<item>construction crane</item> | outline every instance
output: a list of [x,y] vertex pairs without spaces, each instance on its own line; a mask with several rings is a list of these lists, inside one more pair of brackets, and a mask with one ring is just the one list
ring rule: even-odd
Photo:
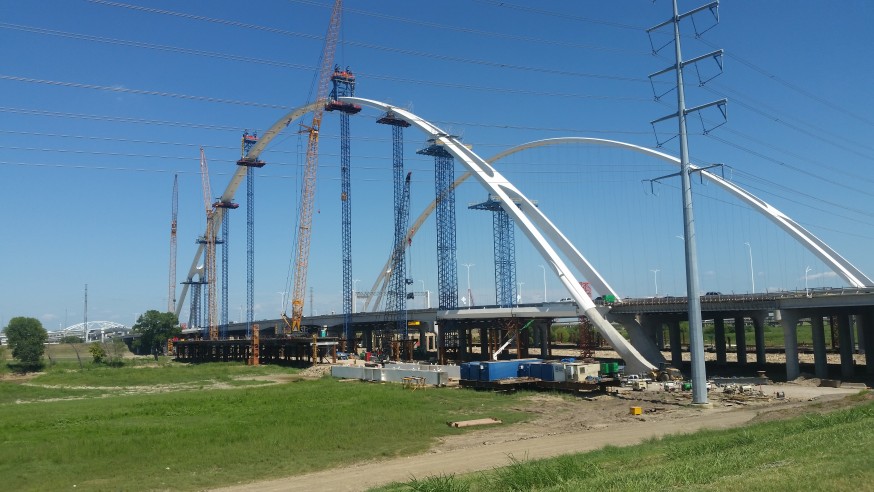
[[209,340],[218,340],[218,327],[216,319],[216,226],[213,217],[215,210],[213,205],[211,189],[209,180],[208,165],[204,150],[200,147],[200,167],[202,182],[202,187],[207,227],[203,240],[206,256],[204,266],[207,285],[207,324],[209,332]]
[[175,287],[176,281],[177,236],[178,199],[178,175],[174,175],[174,182],[172,195],[171,216],[170,247],[169,273],[168,296],[168,312],[175,313],[176,309],[176,291]]
[[296,256],[294,270],[294,284],[292,292],[292,311],[291,322],[283,312],[282,317],[292,332],[299,332],[303,313],[311,235],[311,230],[318,158],[319,131],[333,73],[334,59],[341,19],[342,0],[335,0],[321,58],[321,65],[318,73],[316,101],[322,103],[317,105],[313,113],[312,124],[306,128],[308,138],[306,158],[300,203],[299,230],[297,236]]

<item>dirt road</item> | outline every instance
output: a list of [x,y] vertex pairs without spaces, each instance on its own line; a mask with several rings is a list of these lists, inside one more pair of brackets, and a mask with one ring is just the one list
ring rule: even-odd
[[[351,465],[346,467],[272,480],[236,485],[218,490],[242,492],[267,491],[308,491],[312,490],[357,491],[392,482],[443,474],[462,474],[507,465],[511,456],[520,459],[534,459],[599,449],[606,445],[625,446],[639,443],[650,437],[692,432],[702,429],[730,428],[745,424],[761,413],[773,410],[784,412],[805,407],[812,402],[834,401],[859,390],[853,389],[819,388],[811,384],[788,384],[776,386],[763,386],[764,396],[746,401],[723,397],[714,393],[711,408],[703,409],[688,405],[688,396],[666,393],[657,388],[641,393],[624,392],[617,396],[603,396],[585,400],[549,395],[536,395],[528,399],[525,410],[540,414],[534,421],[510,426],[482,428],[462,435],[445,438],[427,454]],[[645,412],[643,416],[630,416],[630,406],[642,406]],[[778,400],[768,396],[782,391],[787,398]]]

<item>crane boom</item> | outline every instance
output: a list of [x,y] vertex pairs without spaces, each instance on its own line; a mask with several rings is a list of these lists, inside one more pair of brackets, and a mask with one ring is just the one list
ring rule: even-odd
[[303,313],[311,235],[311,230],[318,158],[319,131],[328,94],[330,79],[333,72],[334,60],[341,18],[342,0],[335,0],[321,58],[321,63],[317,83],[317,102],[324,102],[315,108],[311,125],[308,129],[308,141],[300,205],[299,226],[294,273],[294,285],[292,293],[292,314],[290,326],[292,331],[299,331]]
[[213,217],[215,209],[211,198],[212,194],[209,180],[208,165],[204,150],[200,147],[200,167],[207,227],[203,240],[206,252],[205,273],[207,285],[207,324],[209,332],[209,340],[218,340],[218,328],[216,320],[216,240],[217,228]]
[[169,275],[168,294],[168,312],[175,313],[176,309],[176,291],[175,287],[176,281],[177,238],[178,197],[178,174],[174,176],[174,181],[172,197],[171,214],[170,251]]

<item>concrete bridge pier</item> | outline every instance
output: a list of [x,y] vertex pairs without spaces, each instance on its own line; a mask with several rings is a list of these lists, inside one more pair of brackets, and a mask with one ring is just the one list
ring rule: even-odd
[[870,387],[874,382],[874,308],[868,308],[857,315],[857,323],[860,333],[865,332],[864,336],[860,337],[860,341],[864,341],[865,349],[867,379]]
[[855,317],[855,324],[857,336],[857,342],[858,350],[859,354],[867,354],[865,339],[865,335],[863,327],[860,320],[860,316],[856,315]]
[[630,337],[632,345],[651,363],[657,365],[661,362],[664,362],[664,358],[659,349],[654,341],[654,334],[660,331],[661,324],[652,316],[641,315],[639,321],[638,316],[630,314],[622,314],[624,315],[610,316],[610,321],[615,321],[622,325],[628,333]]
[[668,320],[669,334],[669,340],[671,348],[671,363],[673,367],[678,368],[682,366],[682,350],[681,339],[680,320],[676,318]]
[[551,321],[548,321],[537,327],[537,333],[540,333],[538,342],[539,342],[541,354],[541,358],[545,358],[552,355],[551,353],[549,341],[549,337]]
[[783,310],[780,322],[783,328],[784,334],[785,353],[786,361],[787,381],[791,381],[797,378],[800,374],[800,369],[798,356],[797,335],[797,324],[799,320],[799,314],[797,311]]
[[841,314],[837,316],[838,325],[839,345],[841,365],[841,372],[842,378],[852,378],[854,375],[854,362],[853,358],[854,350],[854,343],[852,333],[852,327],[850,323],[850,316],[847,314]]
[[827,357],[823,318],[821,314],[814,313],[810,317],[810,321],[812,332],[812,340],[814,353],[815,375],[817,378],[826,379],[828,375]]
[[756,352],[756,364],[763,367],[766,363],[765,340],[764,329],[767,312],[763,311],[756,311],[750,315],[754,327]]
[[727,365],[726,352],[726,346],[725,329],[724,318],[718,317],[714,319],[714,341],[716,353],[716,361],[717,365]]
[[742,366],[747,364],[747,357],[745,333],[745,317],[739,316],[734,318],[735,324],[735,339],[737,363]]

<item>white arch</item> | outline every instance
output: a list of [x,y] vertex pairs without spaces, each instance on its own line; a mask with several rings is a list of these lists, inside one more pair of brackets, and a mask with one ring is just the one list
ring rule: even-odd
[[[747,204],[780,227],[843,278],[853,287],[858,288],[874,286],[874,282],[861,271],[819,238],[772,205],[734,184],[708,171],[699,171],[706,179],[710,180]],[[552,145],[580,143],[622,148],[637,152],[663,160],[679,167],[681,159],[664,153],[629,143],[604,139],[581,137],[563,137],[530,142],[513,148],[494,156],[490,161],[493,162],[507,156],[527,149]],[[691,165],[692,169],[701,169],[697,166]]]
[[[342,101],[371,107],[392,113],[428,134],[437,144],[441,145],[467,168],[483,187],[499,197],[505,211],[509,214],[556,274],[574,299],[601,334],[624,360],[629,373],[643,372],[655,367],[607,322],[597,309],[594,303],[583,290],[573,273],[562,260],[547,239],[556,243],[564,251],[563,243],[571,244],[567,239],[529,199],[487,162],[462,144],[458,140],[427,121],[407,111],[381,102],[355,97],[342,97]],[[594,276],[600,278],[599,274],[583,259]],[[521,206],[513,206],[516,202]],[[579,252],[570,244],[574,251]]]
[[[874,285],[873,281],[828,245],[775,207],[743,189],[707,171],[700,171],[704,177],[722,187],[779,226],[797,241],[828,265],[852,286],[857,288]],[[552,145],[571,144],[588,144],[622,148],[634,151],[663,160],[679,167],[680,159],[655,150],[628,143],[604,139],[581,137],[562,137],[529,142],[506,150],[486,160],[491,164],[505,157],[528,149]],[[420,227],[435,209],[436,201],[432,201],[430,205],[423,211],[409,231],[405,243],[408,244]],[[571,251],[563,251],[575,266],[583,273],[589,268],[588,263],[574,247]],[[600,293],[604,294],[608,293],[620,298],[618,294],[597,276],[588,278]],[[384,272],[389,268],[390,257],[370,291],[382,292],[386,289],[386,278]],[[453,182],[453,188],[458,186],[473,175],[468,171]],[[695,170],[699,167],[692,165]]]

